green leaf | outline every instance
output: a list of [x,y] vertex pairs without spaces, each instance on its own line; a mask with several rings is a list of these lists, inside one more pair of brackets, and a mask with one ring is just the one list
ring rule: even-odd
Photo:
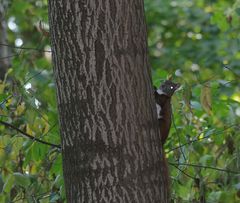
[[199,161],[200,163],[206,166],[210,166],[213,165],[214,161],[213,163],[214,159],[215,158],[211,155],[205,155],[201,157]]
[[55,179],[53,183],[53,186],[61,187],[64,183],[63,176],[62,175],[58,175]]
[[4,184],[2,177],[2,175],[0,175],[0,194],[3,190]]
[[214,191],[210,193],[208,199],[209,202],[219,202],[219,200],[221,196],[222,192],[220,191]]
[[213,24],[217,24],[218,27],[223,31],[225,31],[229,29],[229,25],[226,19],[226,16],[225,16],[223,11],[222,10],[218,10],[220,11],[215,12],[211,19],[211,23]]
[[9,174],[7,179],[4,184],[3,188],[3,192],[8,193],[10,193],[10,191],[14,185],[15,177],[14,178],[13,174]]
[[177,190],[179,197],[181,197],[183,200],[188,201],[190,200],[191,195],[193,195],[193,193],[189,193],[190,188],[190,184],[189,184],[190,182],[188,181],[187,183],[183,185],[179,185],[177,186]]
[[188,108],[189,111],[191,111],[191,104],[190,104],[192,96],[191,86],[186,83],[184,88],[183,91],[183,97],[185,104]]
[[201,92],[201,100],[200,98],[201,104],[202,106],[205,111],[210,115],[212,114],[212,106],[211,91],[210,84],[207,84],[203,86]]
[[54,203],[58,200],[60,199],[60,195],[57,193],[51,193],[50,197],[49,201],[50,199],[50,203]]
[[15,184],[18,185],[19,185],[26,188],[27,187],[29,186],[30,182],[29,176],[27,175],[22,174],[18,172],[17,172],[13,174],[15,178]]
[[238,15],[240,16],[240,8],[238,8],[235,10]]

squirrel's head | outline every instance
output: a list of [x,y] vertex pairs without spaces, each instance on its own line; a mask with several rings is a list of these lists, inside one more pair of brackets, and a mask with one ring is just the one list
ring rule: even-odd
[[167,80],[165,81],[161,84],[159,89],[157,90],[158,94],[163,94],[169,97],[171,97],[174,93],[180,86],[180,84],[172,82],[171,80]]

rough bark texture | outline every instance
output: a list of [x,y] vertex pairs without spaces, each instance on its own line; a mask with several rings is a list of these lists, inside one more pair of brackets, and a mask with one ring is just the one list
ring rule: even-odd
[[0,1],[0,79],[3,80],[7,70],[8,69],[10,65],[10,61],[8,57],[9,55],[8,47],[2,45],[7,44],[7,25],[5,17],[5,13],[7,6],[7,1]]
[[63,165],[67,202],[136,202],[149,203],[153,202],[162,203],[167,202],[167,188],[163,186],[167,180],[164,176],[161,155],[160,137],[158,131],[157,120],[149,67],[147,57],[146,28],[145,24],[143,0],[75,0],[71,1],[61,0],[50,0],[49,8],[50,29],[56,82],[62,141]]

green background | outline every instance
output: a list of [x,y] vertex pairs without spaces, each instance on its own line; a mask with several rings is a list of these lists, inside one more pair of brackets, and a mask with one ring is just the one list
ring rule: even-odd
[[[148,33],[149,54],[152,70],[153,84],[158,87],[161,82],[171,76],[177,82],[182,84],[181,90],[176,93],[173,98],[174,119],[169,138],[165,146],[166,155],[170,164],[172,193],[173,202],[179,203],[184,202],[229,202],[234,203],[240,202],[240,84],[240,45],[240,1],[223,0],[219,1],[187,0],[166,1],[162,0],[145,0],[145,5]],[[8,72],[5,80],[0,82],[0,113],[1,119],[15,126],[31,135],[36,136],[49,142],[59,144],[60,142],[55,93],[50,55],[46,50],[50,49],[49,37],[44,36],[44,31],[48,29],[47,0],[16,0],[8,1],[0,0],[3,2],[8,3],[5,16],[8,23],[8,42],[10,51],[11,67]],[[23,137],[15,131],[0,125],[0,202],[65,202],[61,163],[61,155],[58,150],[32,141]],[[21,41],[23,46],[32,49],[16,49]]]

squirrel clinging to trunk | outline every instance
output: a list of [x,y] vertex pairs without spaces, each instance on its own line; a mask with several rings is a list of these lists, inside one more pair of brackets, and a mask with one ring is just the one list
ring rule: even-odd
[[166,80],[160,85],[159,89],[155,89],[154,93],[155,97],[156,104],[157,108],[157,114],[159,122],[160,128],[160,132],[162,144],[164,144],[165,143],[169,133],[171,125],[172,119],[171,99],[171,98],[174,93],[180,86],[180,84],[172,82],[171,80]]
[[[172,119],[172,118],[171,98],[174,93],[180,86],[180,84],[175,83],[170,80],[167,80],[161,84],[158,90],[156,87],[154,93],[156,103],[158,120],[160,128],[160,133],[162,145],[165,143],[169,133],[171,125]],[[163,176],[165,179],[166,189],[167,187],[167,192],[168,202],[170,202],[170,179],[168,169],[167,161],[165,157],[165,154],[163,154]]]

